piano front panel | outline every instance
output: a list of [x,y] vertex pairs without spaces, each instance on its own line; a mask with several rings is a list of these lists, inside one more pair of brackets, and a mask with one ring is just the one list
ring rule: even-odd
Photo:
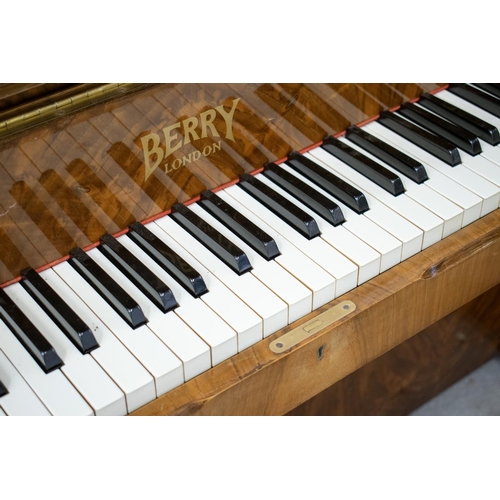
[[87,247],[97,242],[102,235],[121,231],[134,221],[144,221],[169,210],[175,202],[187,202],[206,189],[213,189],[237,179],[239,175],[259,169],[268,162],[280,160],[293,150],[301,150],[320,141],[328,134],[334,134],[418,96],[424,92],[439,89],[439,84],[164,84],[126,93],[120,98],[95,104],[79,112],[62,110],[49,121],[0,138],[0,284],[17,279],[25,267],[39,268],[65,257],[73,247]]

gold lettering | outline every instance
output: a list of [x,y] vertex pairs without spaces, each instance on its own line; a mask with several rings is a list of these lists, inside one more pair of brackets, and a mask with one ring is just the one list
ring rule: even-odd
[[[140,138],[141,140],[144,152],[145,174],[145,179],[146,181],[149,177],[158,166],[162,160],[164,156],[163,150],[159,147],[160,139],[156,133],[152,133]],[[156,159],[152,167],[150,164],[150,157],[156,153]],[[153,144],[151,148],[148,148],[151,140]]]
[[195,117],[191,117],[186,119],[182,121],[184,132],[184,144],[191,143],[191,135],[194,140],[200,139],[194,128],[198,125],[198,119]]
[[216,142],[218,143],[213,143],[213,147],[212,152],[213,153],[217,151],[221,150],[221,141]]
[[166,143],[165,157],[167,157],[182,146],[182,139],[180,139],[178,143],[173,146],[172,145],[173,142],[178,139],[178,136],[175,132],[173,136],[171,132],[175,129],[180,128],[180,122],[170,126],[163,129],[164,135],[165,135]]
[[193,157],[192,157],[194,153],[190,153],[189,155],[185,156],[182,158],[182,162],[183,166],[194,161]]
[[202,153],[205,157],[211,154],[212,150],[212,147],[207,145],[207,146],[204,147]]
[[236,108],[241,98],[237,98],[233,100],[232,109],[227,113],[222,105],[216,107],[215,109],[221,114],[224,119],[226,126],[226,139],[230,140],[235,141],[233,134],[232,124]]
[[182,161],[179,159],[175,159],[172,165],[172,169],[177,170],[182,165]]
[[214,137],[220,137],[218,132],[213,123],[216,116],[216,112],[215,109],[210,109],[200,114],[201,128],[202,133],[201,137],[206,139],[207,135],[207,129],[210,128],[211,132]]

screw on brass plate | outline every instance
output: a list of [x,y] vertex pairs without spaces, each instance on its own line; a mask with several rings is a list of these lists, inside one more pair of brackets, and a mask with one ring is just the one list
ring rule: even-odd
[[283,343],[279,342],[277,342],[276,345],[277,348],[281,348],[283,347]]
[[318,361],[322,359],[324,354],[325,346],[323,345],[318,349],[317,356]]
[[350,306],[348,304],[344,304],[346,305],[343,305],[343,309],[346,310],[350,309]]

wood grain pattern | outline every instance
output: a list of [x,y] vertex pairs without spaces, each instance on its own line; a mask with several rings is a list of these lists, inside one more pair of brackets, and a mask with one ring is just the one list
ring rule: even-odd
[[[245,173],[261,168],[265,163],[280,160],[292,151],[301,150],[382,110],[418,96],[424,90],[435,90],[438,84],[398,84],[340,85],[283,83],[279,84],[174,84],[148,85],[73,113],[63,110],[49,121],[0,139],[0,206],[9,207],[16,199],[20,206],[9,223],[21,232],[43,234],[47,240],[37,252],[26,251],[29,246],[17,249],[22,256],[17,267],[12,260],[3,263],[4,254],[0,255],[0,284],[18,276],[24,263],[34,267],[41,263],[65,257],[74,246],[97,242],[100,235],[123,230],[132,220],[145,220],[167,211],[176,201],[187,202],[206,189],[215,189]],[[67,98],[73,91],[95,88],[95,83],[61,87],[37,86],[1,88],[6,104],[23,106],[4,112],[10,115],[19,109],[28,110],[33,103],[56,102],[58,98]],[[155,152],[144,151],[142,141],[148,136],[159,142]],[[146,176],[146,159],[155,162],[159,154],[164,156],[150,176]],[[0,218],[0,227],[5,233],[7,220]],[[228,118],[233,104],[238,99],[232,118]]]
[[407,415],[437,395],[496,355],[500,350],[500,284],[483,294],[398,346],[349,375],[313,398],[288,413],[289,416],[394,415]]
[[[490,214],[341,297],[232,358],[136,411],[133,415],[282,415],[320,393],[337,382],[500,283],[500,267],[497,263],[500,256],[500,209]],[[351,300],[358,306],[355,312],[283,354],[273,354],[268,347],[269,342],[301,323],[308,320],[342,300]],[[319,348],[324,352],[322,358],[318,359]]]

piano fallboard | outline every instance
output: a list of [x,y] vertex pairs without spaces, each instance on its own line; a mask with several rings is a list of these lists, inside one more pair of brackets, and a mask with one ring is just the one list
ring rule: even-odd
[[65,88],[49,99],[25,102],[16,115],[15,108],[0,112],[0,238],[2,246],[0,257],[0,284],[17,278],[25,267],[37,269],[67,256],[72,248],[93,245],[106,233],[114,234],[123,230],[132,222],[147,220],[169,210],[175,202],[185,203],[197,197],[203,190],[217,188],[263,166],[320,141],[328,134],[342,132],[347,126],[361,122],[426,92],[439,89],[437,84],[195,84],[127,85],[108,84],[91,89],[76,85],[71,98],[71,89]]

